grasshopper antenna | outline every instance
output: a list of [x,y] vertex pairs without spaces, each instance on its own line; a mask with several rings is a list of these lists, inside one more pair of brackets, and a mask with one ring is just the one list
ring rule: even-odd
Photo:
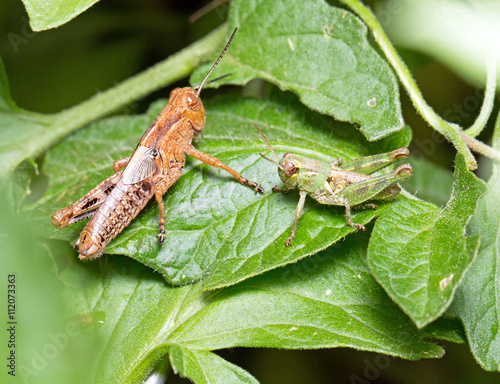
[[274,150],[268,141],[263,133],[260,129],[255,123],[254,125],[261,135],[263,139],[267,145],[270,149],[277,160],[277,162],[271,159],[270,159],[261,153],[259,153],[263,158],[275,164],[282,170],[283,170],[283,168],[279,163],[279,159]]
[[[232,75],[232,73],[228,73],[228,74],[223,75],[217,78],[216,78],[204,83],[203,85],[207,85],[222,79]],[[200,85],[196,86],[192,88],[196,90],[200,87]]]
[[226,52],[237,30],[237,28],[235,28],[230,38],[225,47],[212,67],[201,83],[196,87],[197,89],[197,96],[199,96],[201,92],[202,88],[206,83],[205,83],[208,78],[216,67]]

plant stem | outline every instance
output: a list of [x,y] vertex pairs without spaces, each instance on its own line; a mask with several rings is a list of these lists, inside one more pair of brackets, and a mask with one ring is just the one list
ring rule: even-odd
[[130,78],[114,87],[96,95],[78,105],[54,115],[56,119],[38,143],[37,148],[29,156],[35,156],[60,140],[65,136],[75,131],[89,123],[110,114],[116,110],[188,75],[202,62],[214,57],[223,46],[226,35],[227,25],[224,24],[203,38],[165,60],[135,76]]
[[464,155],[467,165],[469,169],[476,169],[477,165],[476,161],[461,137],[461,131],[460,127],[450,124],[437,115],[433,109],[426,103],[410,72],[397,53],[394,47],[390,42],[382,27],[372,12],[363,4],[357,0],[341,0],[347,5],[360,17],[371,30],[375,39],[379,45],[396,72],[400,80],[407,91],[416,109],[426,121],[456,147],[457,151]]
[[[462,137],[467,146],[476,152],[481,154],[494,160],[500,162],[500,152],[497,150],[472,137],[471,137],[464,133],[462,133]],[[498,119],[497,121],[497,125],[495,129],[499,130]]]
[[497,117],[494,129],[492,140],[492,147],[499,151],[500,151],[500,111]]
[[471,127],[464,131],[464,133],[472,137],[478,136],[485,127],[493,109],[495,92],[496,90],[496,60],[493,55],[492,58],[488,61],[487,66],[487,77],[485,95],[484,101],[479,115]]

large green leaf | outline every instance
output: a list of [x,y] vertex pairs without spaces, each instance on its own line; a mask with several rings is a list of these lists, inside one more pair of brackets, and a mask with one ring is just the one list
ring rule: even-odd
[[445,208],[441,210],[432,204],[416,200],[408,200],[394,206],[376,222],[368,251],[369,266],[375,277],[388,293],[412,319],[418,327],[422,327],[441,316],[451,302],[455,292],[462,280],[465,273],[476,255],[479,244],[479,236],[465,236],[465,227],[470,217],[475,211],[478,198],[484,190],[484,183],[467,170],[463,157],[458,154],[455,169],[455,183],[451,198]]
[[95,263],[80,263],[73,261],[60,275],[66,285],[65,294],[75,313],[104,313],[106,319],[103,325],[95,334],[101,341],[101,347],[94,349],[95,365],[89,366],[94,383],[134,383],[141,382],[159,358],[170,352],[174,369],[198,382],[206,382],[198,376],[205,372],[215,381],[226,375],[234,375],[244,382],[252,382],[249,375],[224,361],[211,355],[207,351],[240,346],[286,348],[291,349],[349,347],[413,359],[440,357],[443,353],[442,348],[427,339],[441,335],[443,329],[449,329],[450,323],[435,326],[427,331],[418,330],[406,316],[387,296],[373,278],[366,264],[367,234],[360,233],[310,258],[222,290],[203,292],[201,284],[178,287],[170,287],[157,275],[125,258],[106,256]]
[[[318,205],[312,201],[307,202],[294,243],[288,248],[283,245],[289,236],[298,194],[292,192],[286,195],[271,193],[271,187],[281,184],[276,166],[259,157],[259,152],[268,151],[253,126],[254,121],[260,126],[279,154],[288,151],[329,161],[339,157],[346,159],[390,150],[407,144],[409,138],[407,130],[371,145],[351,126],[311,112],[305,108],[292,96],[276,102],[241,98],[222,98],[207,104],[207,126],[203,140],[195,145],[201,150],[217,157],[250,179],[262,183],[266,193],[261,195],[239,184],[227,174],[189,159],[184,174],[165,196],[167,215],[165,243],[161,248],[157,241],[159,212],[152,202],[107,249],[109,253],[127,255],[159,271],[171,284],[184,284],[205,277],[206,287],[211,289],[235,283],[246,278],[297,260],[322,250],[353,231],[346,223],[344,209]],[[50,179],[49,192],[30,210],[36,210],[41,224],[49,237],[75,241],[84,224],[79,223],[60,231],[53,229],[50,223],[50,213],[71,203],[112,173],[111,167],[112,161],[130,154],[144,130],[163,106],[161,101],[146,116],[110,118],[70,137],[47,154],[44,169]],[[356,211],[354,221],[361,223],[367,223],[386,209],[390,204],[385,204],[374,210]]]
[[30,25],[33,30],[37,32],[52,28],[55,28],[66,23],[86,10],[100,0],[53,0],[49,1],[39,0],[22,0],[30,17]]
[[[360,129],[369,140],[376,140],[403,128],[397,81],[387,63],[381,59],[367,41],[367,28],[358,18],[348,11],[328,5],[322,0],[305,1],[297,0],[263,0],[241,1],[235,0],[230,8],[229,27],[239,29],[226,55],[215,71],[214,77],[229,73],[233,75],[212,84],[218,86],[225,83],[244,84],[256,77],[264,79],[275,84],[282,90],[290,90],[298,94],[302,102],[312,109],[333,116],[339,120],[357,123]],[[211,66],[207,65],[199,68],[193,75],[192,83],[199,84]]]
[[[457,314],[464,324],[470,347],[476,359],[483,368],[492,371],[500,371],[500,336],[498,331],[500,326],[500,206],[500,165],[494,164],[493,173],[487,185],[487,189],[483,196],[479,199],[477,212],[472,218],[467,228],[470,235],[481,235],[481,243],[476,260],[467,273],[461,286],[458,290],[453,308],[453,312]],[[496,135],[494,141],[495,148],[500,150],[500,125],[497,121]]]
[[190,378],[194,383],[219,383],[223,384],[228,383],[240,384],[248,383],[255,384],[259,382],[247,372],[240,368],[232,364],[215,354],[204,350],[189,349],[178,345],[172,345],[169,350],[170,361],[175,371],[181,374],[181,376]]

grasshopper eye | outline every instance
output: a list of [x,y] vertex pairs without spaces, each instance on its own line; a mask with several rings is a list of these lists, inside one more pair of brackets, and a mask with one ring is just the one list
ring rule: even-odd
[[287,176],[291,176],[295,174],[298,170],[298,169],[293,162],[287,161],[286,161],[283,168],[284,171]]
[[186,100],[187,100],[188,108],[191,110],[195,111],[199,111],[201,107],[201,104],[198,98],[194,96],[188,96]]
[[288,152],[284,154],[283,157],[287,157],[293,153],[290,152]]

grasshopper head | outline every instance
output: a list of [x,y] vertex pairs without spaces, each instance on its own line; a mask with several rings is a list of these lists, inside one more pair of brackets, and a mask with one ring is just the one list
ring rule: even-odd
[[279,170],[278,168],[279,175],[287,189],[297,188],[298,184],[299,173],[302,165],[302,161],[300,157],[289,152],[285,153],[279,163]]
[[201,91],[204,85],[208,84],[207,80],[226,52],[236,32],[237,28],[235,28],[231,36],[224,49],[214,64],[201,83],[197,86],[193,88],[189,87],[174,89],[171,93],[169,101],[175,107],[185,116],[190,120],[194,129],[199,133],[203,130],[205,123],[205,112],[200,97]]
[[195,130],[199,132],[202,131],[205,124],[205,111],[199,95],[197,91],[190,87],[186,87],[184,88],[176,88],[170,93],[169,103],[178,110],[186,117],[190,120]]

